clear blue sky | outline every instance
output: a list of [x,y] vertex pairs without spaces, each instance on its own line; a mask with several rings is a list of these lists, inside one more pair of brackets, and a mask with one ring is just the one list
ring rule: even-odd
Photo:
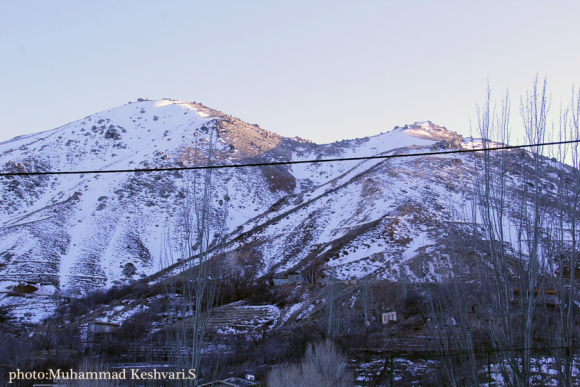
[[535,75],[547,76],[552,96],[552,111],[557,111],[560,99],[568,100],[573,82],[580,86],[580,1],[417,1],[312,1],[204,1],[0,0],[0,141],[22,134],[47,130],[142,97],[157,99],[165,97],[199,102],[285,136],[298,136],[321,142],[374,135],[411,122],[428,120],[468,136],[470,119],[475,120],[475,102],[484,100],[488,78],[497,95],[509,86],[516,113],[518,96],[531,86]]

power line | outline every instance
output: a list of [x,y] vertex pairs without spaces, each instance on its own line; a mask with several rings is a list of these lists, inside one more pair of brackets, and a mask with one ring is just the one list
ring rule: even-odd
[[264,166],[287,165],[298,164],[331,162],[344,161],[354,161],[378,159],[385,159],[424,156],[442,155],[502,150],[516,149],[534,147],[580,143],[580,140],[565,141],[498,147],[475,149],[468,149],[433,152],[371,156],[327,159],[277,162],[254,163],[250,164],[214,165],[183,167],[178,167],[147,169],[129,169],[107,170],[71,171],[26,172],[0,173],[0,177],[21,176],[46,175],[94,174],[119,173],[152,172],[173,171],[215,169],[236,168]]

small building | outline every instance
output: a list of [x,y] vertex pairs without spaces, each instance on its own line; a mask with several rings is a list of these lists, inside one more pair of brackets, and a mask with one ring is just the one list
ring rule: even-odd
[[286,278],[274,278],[273,281],[274,286],[278,286],[289,283],[288,282],[288,279]]
[[391,322],[392,321],[397,321],[397,313],[396,311],[392,311],[390,312],[382,313],[382,324],[387,324]]
[[87,342],[92,343],[103,342],[107,342],[112,341],[114,335],[120,326],[119,324],[99,321],[93,321],[88,323],[87,336]]

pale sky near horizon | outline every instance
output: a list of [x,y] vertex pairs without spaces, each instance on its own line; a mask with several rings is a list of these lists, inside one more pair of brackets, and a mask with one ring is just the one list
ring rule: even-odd
[[131,1],[86,0],[14,1],[0,0],[0,142],[24,134],[48,130],[140,98],[160,99],[166,97],[188,101],[196,101],[276,133],[290,137],[299,136],[320,143],[374,135],[414,122],[427,120],[469,136],[470,119],[476,121],[475,103],[483,103],[488,80],[495,97],[509,87],[512,103],[514,137],[521,137],[518,112],[519,96],[531,87],[535,76],[547,77],[552,99],[552,113],[558,114],[560,101],[568,102],[573,84],[580,85],[580,52],[578,48],[580,1],[407,1],[252,1]]

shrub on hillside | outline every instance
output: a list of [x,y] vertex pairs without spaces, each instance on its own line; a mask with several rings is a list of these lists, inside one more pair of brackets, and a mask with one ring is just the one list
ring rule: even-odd
[[341,387],[352,386],[354,382],[352,374],[347,369],[347,357],[339,351],[338,347],[330,339],[313,345],[309,344],[301,364],[287,364],[274,368],[270,373],[268,377],[268,386],[273,387],[293,387],[297,386],[304,387],[323,387],[332,386]]

